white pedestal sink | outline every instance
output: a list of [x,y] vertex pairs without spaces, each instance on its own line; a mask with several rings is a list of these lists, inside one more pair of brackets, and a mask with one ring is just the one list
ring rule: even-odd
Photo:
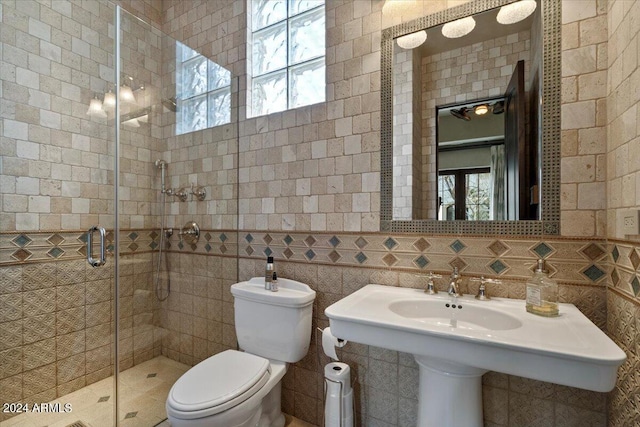
[[418,427],[474,427],[483,425],[482,412],[481,376],[489,370],[601,392],[609,391],[615,386],[617,369],[626,358],[626,354],[572,304],[560,304],[561,316],[554,318],[544,318],[526,312],[524,301],[495,298],[489,301],[477,301],[471,296],[452,298],[445,294],[428,295],[420,290],[376,285],[368,285],[327,308],[324,312],[330,320],[330,327],[335,336],[356,342],[413,354],[420,368]]

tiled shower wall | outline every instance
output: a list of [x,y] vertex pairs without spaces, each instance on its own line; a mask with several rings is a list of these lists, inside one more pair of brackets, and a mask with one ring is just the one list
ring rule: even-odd
[[611,426],[636,425],[640,423],[640,348],[638,344],[640,337],[640,277],[640,246],[637,236],[626,236],[620,226],[619,219],[624,209],[637,209],[640,204],[637,191],[637,179],[640,175],[640,166],[638,162],[640,146],[638,122],[638,97],[633,95],[640,86],[638,62],[638,33],[640,29],[637,24],[640,14],[640,5],[636,2],[614,0],[607,3],[607,14],[600,25],[608,29],[607,122],[606,131],[607,151],[607,233],[611,253],[610,286],[607,298],[607,329],[612,337],[627,354],[628,359],[619,371],[618,382],[610,398],[609,413]]

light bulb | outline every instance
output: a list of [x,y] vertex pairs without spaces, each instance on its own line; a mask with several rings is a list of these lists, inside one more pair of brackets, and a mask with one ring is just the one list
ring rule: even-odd
[[115,109],[116,98],[114,93],[110,90],[104,95],[104,100],[103,105],[105,110],[107,111],[111,111]]
[[120,93],[119,91],[120,98],[122,101],[128,103],[133,104],[137,103],[135,98],[132,89],[128,86],[124,84],[120,87]]
[[475,27],[476,23],[473,17],[469,15],[469,17],[464,18],[444,24],[441,31],[443,35],[448,38],[459,38],[464,36],[470,33]]
[[399,15],[403,12],[406,12],[416,6],[416,0],[386,0],[382,8],[382,14],[388,16],[392,16]]
[[505,25],[516,23],[525,19],[533,13],[537,7],[537,4],[535,0],[523,0],[503,6],[498,13],[496,18],[498,23]]
[[483,104],[476,106],[474,109],[475,114],[478,115],[483,115],[487,113],[488,111],[488,107],[486,104]]
[[86,114],[90,116],[95,117],[106,118],[107,116],[106,112],[103,109],[103,105],[101,100],[96,95],[90,102],[89,107]]
[[425,42],[427,38],[427,32],[423,30],[417,32],[406,35],[398,38],[396,41],[399,46],[404,49],[413,49],[419,46]]

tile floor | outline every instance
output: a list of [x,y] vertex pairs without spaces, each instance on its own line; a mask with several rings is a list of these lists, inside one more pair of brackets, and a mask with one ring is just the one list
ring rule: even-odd
[[[120,427],[170,427],[170,423],[166,420],[165,401],[171,386],[190,366],[174,361],[163,356],[159,356],[120,373]],[[72,411],[68,413],[25,413],[0,423],[0,427],[67,427],[81,420],[85,427],[113,427],[113,378],[107,378],[57,399],[50,403],[72,404]],[[313,427],[312,425],[285,414],[286,418],[285,427]]]

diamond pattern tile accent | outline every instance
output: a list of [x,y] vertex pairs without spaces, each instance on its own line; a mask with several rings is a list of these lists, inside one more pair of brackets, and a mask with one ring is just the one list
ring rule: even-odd
[[593,261],[599,258],[606,253],[605,252],[598,244],[592,243],[580,251],[586,256],[592,261]]
[[28,259],[32,256],[31,252],[25,249],[21,248],[13,253],[11,257],[19,261],[24,261]]
[[316,255],[314,251],[311,249],[310,249],[305,252],[305,255],[308,260],[312,260],[314,259]]
[[549,246],[543,242],[532,248],[530,249],[541,258],[545,258],[548,255],[553,252],[553,248]]
[[21,234],[10,241],[17,246],[22,248],[26,246],[32,242],[33,240],[26,235],[25,234]]
[[611,274],[611,277],[613,285],[617,287],[618,284],[620,280],[620,278],[619,274],[615,268],[614,268]]
[[273,251],[268,247],[264,250],[264,254],[268,257],[272,255],[273,253]]
[[504,254],[509,248],[509,247],[499,240],[495,240],[495,241],[491,243],[488,247],[488,248],[491,252],[497,256],[500,256]]
[[110,396],[103,396],[98,399],[98,403],[106,402],[107,401],[110,399]]
[[219,236],[219,238],[221,242],[224,242],[229,239],[228,238],[225,233],[221,233]]
[[391,253],[387,253],[382,259],[383,262],[388,266],[392,266],[398,262],[398,258],[394,255]]
[[245,251],[248,255],[252,255],[254,253],[254,249],[250,246],[248,246],[245,250]]
[[617,262],[619,258],[620,254],[618,249],[617,246],[614,245],[612,252],[612,256],[614,260],[614,262]]
[[367,246],[369,242],[365,239],[363,237],[359,237],[355,242],[355,244],[358,248],[362,249]]
[[133,241],[134,241],[139,237],[137,233],[136,232],[132,232],[127,236]]
[[459,240],[455,240],[450,246],[450,247],[454,252],[458,253],[467,247]]
[[283,256],[284,255],[286,259],[290,259],[293,255],[294,254],[292,250],[291,249],[287,247],[283,252]]
[[75,251],[84,257],[86,256],[86,248],[87,247],[83,246],[76,250],[78,251]]
[[79,241],[86,244],[87,242],[87,233],[83,233],[76,239]]
[[334,248],[338,246],[341,242],[341,241],[337,236],[333,236],[330,240],[329,238],[329,242]]
[[640,280],[639,282],[637,275],[632,281],[631,283],[634,293],[635,296],[638,296],[640,292]]
[[54,258],[58,258],[64,254],[65,252],[65,251],[57,247],[54,247],[47,252],[48,255]]
[[128,419],[136,417],[136,416],[138,412],[137,411],[135,412],[130,412],[125,415],[125,419]]
[[398,245],[397,241],[390,237],[383,242],[383,244],[387,249],[391,250],[397,246],[399,246]]
[[362,252],[359,252],[359,253],[355,255],[355,258],[358,263],[362,264],[367,261],[368,257]]
[[251,243],[254,239],[254,238],[251,234],[247,234],[245,237],[245,240],[249,243]]
[[263,237],[263,241],[268,245],[273,241],[273,238],[268,234],[267,234]]
[[196,251],[197,247],[197,244],[190,244],[190,247],[192,251]]
[[427,240],[421,237],[413,243],[414,249],[415,247],[418,251],[423,252],[431,246]]
[[416,258],[413,261],[414,264],[421,269],[424,269],[429,263],[429,262],[428,258],[427,258],[422,255],[421,255]]
[[313,236],[309,235],[309,236],[304,239],[306,240],[304,240],[307,245],[308,246],[310,247],[314,245],[317,241]]
[[149,245],[149,247],[153,250],[155,250],[158,245],[155,241],[152,241]]
[[462,271],[468,264],[458,257],[455,258],[449,262],[449,265],[453,268],[457,267],[459,271]]
[[286,245],[290,245],[294,240],[290,235],[286,235],[284,239],[283,240]]
[[53,245],[56,246],[60,244],[66,240],[63,237],[56,233],[48,238],[47,241]]
[[148,235],[150,236],[152,240],[154,240],[160,235],[154,230]]
[[497,274],[501,274],[503,272],[508,269],[508,266],[501,261],[500,260],[496,260],[490,264],[489,267],[490,268]]
[[208,231],[204,236],[204,237],[206,241],[210,241],[212,236],[211,235]]
[[602,278],[605,274],[603,271],[596,266],[595,265],[591,265],[591,266],[582,272],[586,277],[595,282]]
[[184,245],[182,241],[181,240],[178,244],[178,248],[182,250],[184,247]]
[[329,259],[334,263],[336,263],[341,257],[341,256],[337,251],[333,250],[328,255]]
[[640,266],[640,258],[638,255],[637,250],[633,249],[632,248],[629,258],[635,270],[636,269],[637,271],[639,264]]
[[137,250],[139,246],[134,242],[129,245],[128,244],[128,248],[132,251],[136,251]]
[[229,249],[225,246],[227,245],[222,244],[219,249],[222,254],[226,253],[228,250]]
[[208,243],[206,243],[204,247],[207,252],[210,252],[212,248],[212,246]]

